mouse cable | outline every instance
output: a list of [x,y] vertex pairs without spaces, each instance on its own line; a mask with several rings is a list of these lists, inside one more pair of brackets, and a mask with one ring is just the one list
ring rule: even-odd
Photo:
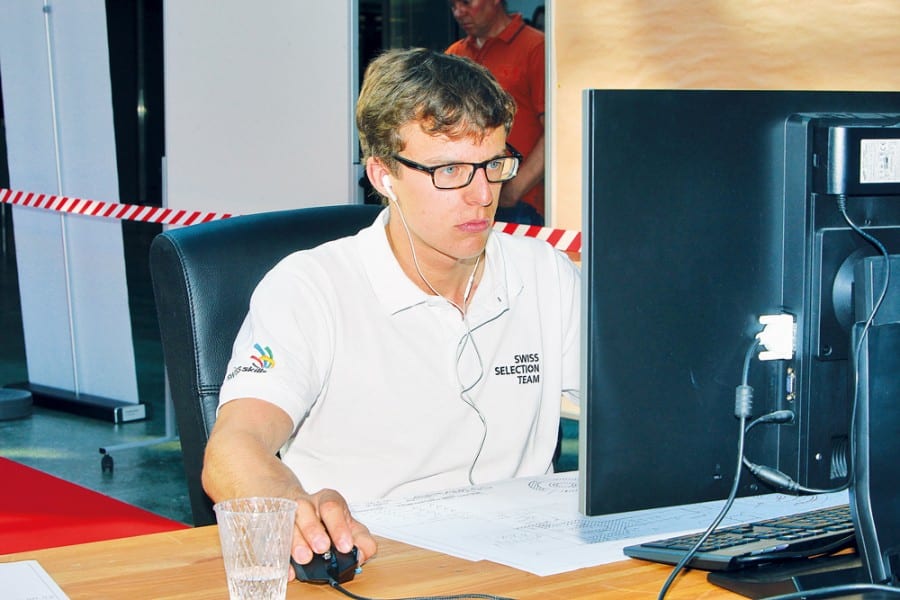
[[[390,599],[393,600],[486,600],[513,600],[515,599],[487,594],[474,593],[470,594],[465,594],[423,596],[419,596]],[[338,591],[355,600],[379,600],[377,599],[355,594],[346,589],[334,579],[329,579],[329,585]]]

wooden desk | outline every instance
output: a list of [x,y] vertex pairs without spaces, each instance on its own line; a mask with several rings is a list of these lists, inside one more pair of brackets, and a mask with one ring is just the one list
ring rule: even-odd
[[[227,598],[227,588],[216,526],[209,526],[0,556],[0,562],[33,559],[38,561],[71,599],[134,599],[139,598],[209,600]],[[354,593],[375,598],[393,598],[410,596],[461,593],[487,593],[523,599],[632,598],[655,598],[669,571],[667,567],[628,559],[617,563],[546,577],[540,577],[490,562],[471,562],[389,540],[379,539],[379,552],[346,587]],[[696,599],[741,598],[707,583],[703,572],[687,572],[675,585],[667,598]],[[288,584],[288,598],[337,600],[346,597],[326,586],[294,582]]]

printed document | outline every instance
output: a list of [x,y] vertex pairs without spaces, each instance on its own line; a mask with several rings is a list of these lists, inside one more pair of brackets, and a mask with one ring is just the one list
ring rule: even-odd
[[0,587],[3,591],[1,596],[7,600],[69,600],[66,595],[37,561],[33,560],[0,563]]
[[[461,488],[397,499],[385,499],[352,505],[351,509],[355,517],[377,535],[470,560],[488,560],[542,576],[626,559],[621,549],[632,544],[705,530],[724,505],[725,500],[585,518],[578,510],[578,477],[576,471]],[[848,503],[848,494],[840,493],[800,497],[776,494],[738,498],[720,527]]]

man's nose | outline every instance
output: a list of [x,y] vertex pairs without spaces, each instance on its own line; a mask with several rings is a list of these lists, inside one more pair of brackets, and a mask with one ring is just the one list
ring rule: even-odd
[[495,185],[488,181],[485,168],[483,166],[477,169],[470,184],[466,186],[464,195],[467,202],[484,206],[490,205],[493,201],[493,186]]

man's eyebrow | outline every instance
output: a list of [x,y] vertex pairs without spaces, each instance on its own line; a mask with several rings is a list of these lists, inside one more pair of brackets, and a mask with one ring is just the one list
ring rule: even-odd
[[467,161],[460,159],[441,159],[437,158],[432,160],[423,159],[425,164],[436,166],[455,164],[475,164],[500,158],[514,156],[506,148],[494,155],[481,161]]

